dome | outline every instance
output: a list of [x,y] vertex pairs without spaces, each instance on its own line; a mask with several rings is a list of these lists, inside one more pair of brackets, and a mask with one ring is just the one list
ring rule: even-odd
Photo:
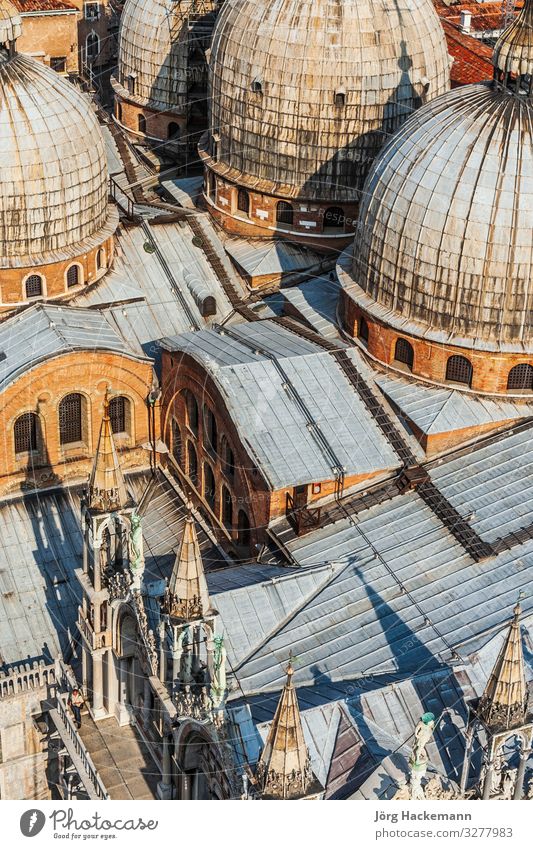
[[501,72],[523,75],[533,75],[533,2],[526,0],[521,12],[502,34],[496,43],[494,50],[494,64]]
[[[96,118],[84,96],[72,85],[53,71],[30,58],[15,52],[13,43],[6,50],[7,39],[0,47],[0,267],[10,267],[45,263],[68,255],[76,245],[82,251],[108,223],[108,179],[103,138]],[[0,33],[6,23],[0,19]]]
[[445,94],[418,111],[383,149],[367,180],[354,247],[353,282],[348,285],[348,293],[363,309],[388,324],[437,341],[468,337],[474,347],[479,344],[495,350],[519,350],[532,342],[531,318],[533,309],[531,213],[533,209],[533,110],[529,98],[515,96],[501,86],[490,83],[462,87]]
[[443,31],[431,0],[225,0],[215,28],[210,59],[211,91],[211,126],[217,142],[216,162],[234,180],[273,194],[351,201],[362,184],[369,166],[385,139],[425,100],[445,92],[449,86],[449,58]]
[[[185,108],[188,83],[187,74],[188,42],[180,36],[195,0],[127,0],[122,11],[119,34],[118,81],[123,88],[127,90],[135,101],[163,111],[168,109]],[[129,77],[134,80],[133,85],[129,84]]]

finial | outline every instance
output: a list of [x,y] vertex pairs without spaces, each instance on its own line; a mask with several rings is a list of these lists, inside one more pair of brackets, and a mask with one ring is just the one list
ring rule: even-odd
[[294,667],[293,662],[294,656],[291,648],[289,655],[288,664],[286,669],[287,681],[287,685],[291,685],[292,681],[292,677],[294,673]]

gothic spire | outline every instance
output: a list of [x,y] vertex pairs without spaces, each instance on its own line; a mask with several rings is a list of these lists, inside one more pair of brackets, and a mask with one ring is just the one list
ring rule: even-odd
[[88,493],[88,506],[92,509],[108,512],[119,510],[125,507],[130,501],[126,488],[113,437],[109,411],[109,398],[107,390],[104,400],[104,411],[95,458],[89,480]]
[[509,629],[477,709],[478,715],[487,726],[495,730],[509,730],[523,725],[526,721],[528,704],[528,694],[521,638],[520,623],[521,605],[517,602]]
[[171,617],[185,621],[198,620],[214,612],[211,607],[199,544],[190,504],[188,504],[183,536],[178,554],[176,558],[165,599],[165,610]]
[[291,659],[288,660],[287,677],[266,742],[258,762],[257,775],[259,788],[263,798],[276,799],[298,799],[308,795],[311,787],[316,791],[317,780],[312,773],[309,752],[305,742],[296,692],[292,680],[294,672]]
[[519,14],[501,34],[494,47],[493,61],[494,67],[506,75],[510,74],[519,78],[533,75],[533,0],[525,0],[523,8]]

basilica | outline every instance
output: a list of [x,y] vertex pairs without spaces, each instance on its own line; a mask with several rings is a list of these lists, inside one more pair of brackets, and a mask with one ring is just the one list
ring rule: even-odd
[[320,800],[533,799],[533,557],[533,144],[533,0],[526,0],[482,48],[430,0],[126,0],[120,14],[116,60],[107,72],[88,56],[90,74],[67,74],[25,49],[22,1],[0,0],[0,793],[2,799]]

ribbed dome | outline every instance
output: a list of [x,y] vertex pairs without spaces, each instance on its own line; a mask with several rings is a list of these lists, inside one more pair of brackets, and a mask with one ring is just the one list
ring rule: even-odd
[[310,197],[353,200],[371,162],[386,138],[425,100],[446,91],[449,84],[449,59],[443,32],[431,0],[226,0],[215,28],[210,60],[211,80],[211,126],[219,135],[217,162],[232,169],[232,177],[243,173],[251,184],[261,181],[260,190]]
[[501,346],[509,350],[523,343],[531,345],[533,298],[531,275],[533,255],[532,222],[533,198],[533,111],[530,101],[489,84],[468,86],[451,91],[417,112],[383,150],[367,180],[354,249],[352,296],[364,307],[390,324],[406,327],[406,319],[418,323],[418,330],[429,338],[444,330],[451,335],[491,341],[496,349]]
[[118,80],[124,88],[128,90],[128,77],[133,75],[134,81],[134,100],[161,110],[184,108],[187,91],[187,62],[188,44],[182,33],[187,24],[187,16],[194,6],[193,0],[127,0],[122,13],[119,34]]
[[106,156],[100,128],[88,102],[76,88],[53,71],[27,56],[0,50],[0,266],[7,267],[51,261],[71,247],[92,237],[106,222],[108,214],[108,194]]

